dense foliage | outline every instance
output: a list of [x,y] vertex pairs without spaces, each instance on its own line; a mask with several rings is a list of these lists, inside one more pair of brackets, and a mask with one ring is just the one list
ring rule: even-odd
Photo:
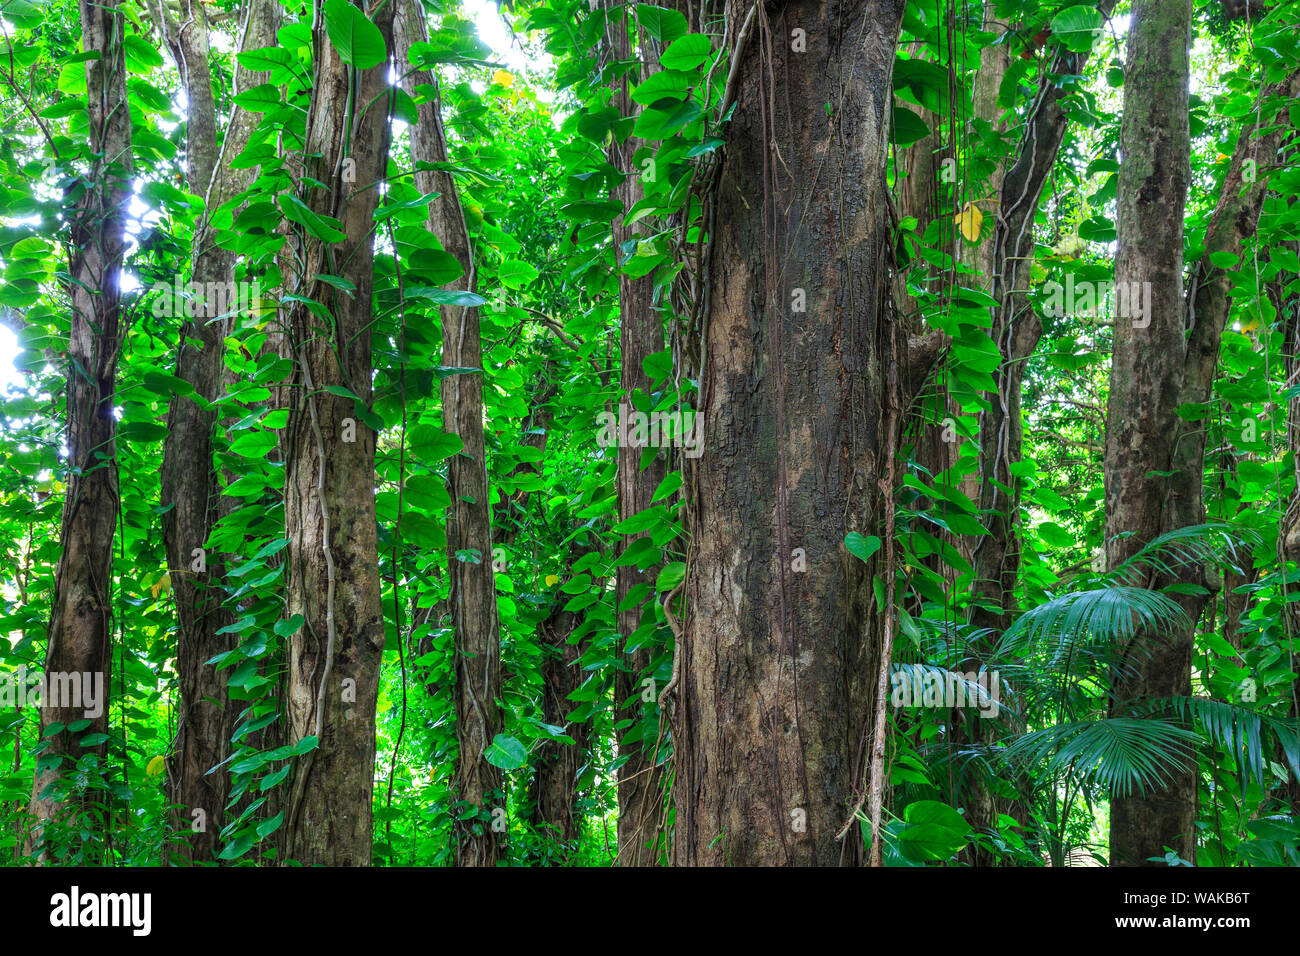
[[[331,628],[314,728],[294,729],[292,675],[326,627],[308,608],[312,591],[343,603],[376,581],[384,639],[375,692],[370,857],[375,864],[437,866],[477,859],[512,865],[606,865],[674,860],[672,832],[684,815],[674,756],[684,625],[703,628],[687,587],[711,499],[700,490],[696,455],[761,447],[772,434],[723,434],[708,416],[709,317],[724,289],[711,256],[729,134],[756,91],[736,80],[742,58],[774,44],[817,61],[827,40],[798,28],[801,4],[411,1],[428,39],[407,44],[388,3],[254,1],[111,2],[129,109],[129,182],[117,338],[95,327],[96,349],[118,349],[109,393],[115,438],[88,453],[69,436],[71,382],[96,380],[69,342],[86,229],[75,213],[123,161],[104,154],[95,98],[112,98],[74,0],[0,0],[0,318],[15,345],[0,407],[0,735],[0,852],[7,862],[113,864],[322,862],[290,837],[308,784],[330,787],[336,721],[360,720],[345,611]],[[864,787],[835,810],[865,856],[878,824],[885,866],[1105,864],[1113,799],[1162,792],[1182,766],[1195,768],[1193,852],[1162,844],[1151,853],[1161,865],[1300,865],[1300,740],[1297,674],[1300,406],[1299,3],[1281,0],[1244,16],[1215,0],[1193,5],[1184,291],[1223,281],[1227,314],[1204,401],[1177,402],[1179,428],[1200,434],[1199,519],[1108,548],[1106,443],[1115,323],[1129,320],[1115,289],[1120,183],[1130,4],[1016,0],[962,4],[907,2],[894,48],[887,165],[878,172],[891,197],[887,320],[929,359],[906,365],[891,465],[879,473],[889,510],[836,530],[883,619],[888,680],[880,808]],[[70,477],[107,471],[119,497],[105,595],[111,654],[101,698],[107,723],[51,721],[24,691],[45,669],[67,538]],[[328,579],[294,567],[290,510],[335,480],[325,461],[358,438],[374,443],[374,486],[339,484],[329,502],[373,496],[373,564],[360,565],[327,542],[356,532],[348,519],[324,520]],[[457,650],[459,565],[491,566],[500,657],[486,749],[466,756],[459,670],[490,659]],[[475,459],[448,416],[467,380],[480,381],[491,548],[449,546],[450,463]],[[1194,628],[1189,688],[1119,709],[1113,689],[1144,651],[1141,636]],[[1059,99],[1061,138],[1024,213],[1029,253],[1007,272],[999,225],[1034,139],[1045,89]],[[208,699],[221,713],[203,777],[222,780],[223,806],[196,806],[185,791],[186,719]],[[167,475],[188,457],[211,466],[206,537],[189,541]],[[222,698],[185,688],[186,602],[202,608],[218,650],[200,656]],[[313,125],[345,101],[349,138],[378,114],[391,141],[314,154]],[[363,231],[324,204],[335,157],[347,190],[368,190],[375,207]],[[1042,326],[1023,355],[994,315],[1004,304],[994,273]],[[630,288],[643,289],[659,342],[627,363]],[[350,334],[335,303],[362,309],[370,381],[349,378]],[[482,364],[448,365],[446,331],[475,314]],[[989,537],[1014,557],[1012,586],[990,592],[979,553]],[[344,373],[322,384],[301,332],[314,327]],[[191,283],[208,256],[222,256],[232,298]],[[211,393],[184,369],[185,349],[220,356]],[[169,439],[189,406],[206,414],[202,446]],[[640,499],[625,487],[629,444],[653,480]],[[482,800],[464,798],[464,764],[489,766]],[[471,262],[429,224],[462,219]],[[347,163],[379,149],[376,181],[349,180]],[[1259,191],[1259,211],[1217,212],[1232,191]],[[817,181],[820,156],[789,154],[787,174]],[[348,276],[355,243],[374,247],[366,282]],[[475,23],[509,23],[509,47],[485,44]],[[200,125],[194,77],[206,78],[215,125]],[[446,155],[427,155],[416,134],[439,121]],[[365,103],[363,74],[388,69],[386,92]],[[195,161],[207,135],[217,170],[196,183]],[[797,538],[782,542],[795,577],[810,559]],[[268,42],[249,45],[258,15],[276,23]],[[765,361],[754,368],[753,390],[778,388]],[[807,323],[797,288],[775,301]],[[792,838],[804,833],[797,806],[779,815]],[[813,125],[857,107],[828,101]],[[1236,246],[1222,235],[1226,219],[1242,223]],[[199,17],[204,43],[180,36]],[[627,825],[634,776],[639,820]],[[33,815],[42,800],[68,811]]]

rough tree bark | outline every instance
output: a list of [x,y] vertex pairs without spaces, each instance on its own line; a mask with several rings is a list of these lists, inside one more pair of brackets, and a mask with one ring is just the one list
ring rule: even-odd
[[[1117,210],[1116,284],[1123,289],[1150,287],[1149,315],[1118,315],[1115,322],[1105,452],[1106,549],[1108,567],[1117,566],[1166,529],[1163,516],[1172,486],[1164,476],[1170,474],[1178,431],[1177,404],[1184,383],[1183,218],[1190,172],[1188,97],[1192,0],[1135,0],[1132,6],[1126,61]],[[1112,799],[1110,833],[1111,865],[1146,865],[1149,857],[1163,857],[1166,846],[1194,862],[1195,765],[1190,761],[1173,773],[1164,791]],[[1122,663],[1112,678],[1111,714],[1122,715],[1137,702],[1189,693],[1193,628],[1171,627],[1162,633],[1140,633],[1121,652]]]
[[[66,401],[68,468],[45,666],[47,692],[41,706],[42,739],[48,740],[37,762],[30,811],[35,819],[34,845],[39,851],[53,820],[72,822],[83,814],[90,831],[103,833],[107,825],[101,789],[75,797],[64,792],[70,766],[90,754],[98,760],[100,771],[106,771],[107,745],[81,746],[83,736],[107,733],[111,654],[112,551],[120,504],[116,459],[115,378],[124,337],[120,309],[120,281],[125,244],[124,232],[133,165],[124,55],[124,21],[117,0],[81,0],[80,13],[84,49],[99,56],[85,62],[89,134],[85,173],[65,193],[69,231],[68,294],[71,302]],[[52,676],[75,674],[102,683],[101,713],[91,717],[84,703],[48,690]],[[90,725],[72,732],[67,727],[87,719]],[[55,722],[64,728],[51,735],[47,729]]]
[[[501,696],[500,641],[492,557],[492,539],[483,417],[482,373],[450,375],[441,382],[445,431],[460,436],[464,449],[448,461],[448,487],[452,501],[447,528],[450,586],[449,604],[455,633],[458,754],[454,796],[485,811],[505,806],[501,772],[483,757],[504,724],[497,702]],[[429,204],[428,228],[460,263],[466,274],[451,287],[475,291],[476,281],[471,246],[455,183],[449,173],[417,169],[414,182],[422,194],[434,191],[442,193]],[[411,129],[412,156],[416,163],[446,162],[447,154],[436,76],[423,70],[412,73],[404,83],[417,101],[417,123]],[[442,308],[443,365],[453,367],[483,368],[478,310],[451,306]],[[479,819],[457,827],[457,865],[492,867],[501,856],[501,841],[495,831]],[[409,0],[399,7],[400,50],[408,51],[412,43],[427,42],[427,27],[420,4]],[[478,562],[457,559],[457,552],[478,551]]]
[[[754,39],[739,61],[739,96],[719,180],[711,313],[707,320],[702,396],[704,450],[696,465],[688,612],[680,652],[679,705],[675,714],[674,862],[685,865],[860,864],[865,850],[853,811],[866,800],[868,753],[885,624],[872,596],[872,574],[884,574],[884,548],[865,563],[845,551],[850,530],[888,538],[886,485],[897,434],[898,325],[887,312],[893,251],[889,199],[884,181],[892,70],[902,11],[900,2],[817,2],[758,4]],[[752,4],[731,0],[728,20],[742,24]],[[806,53],[791,50],[793,29],[806,31]],[[797,547],[806,554],[806,572],[792,554]]]
[[[290,233],[298,265],[293,292],[322,304],[327,313],[319,316],[298,301],[286,309],[298,388],[286,432],[287,615],[302,614],[306,623],[290,638],[288,685],[289,743],[314,735],[320,743],[296,765],[284,827],[284,859],[324,865],[368,865],[371,861],[375,748],[375,711],[385,634],[380,599],[375,502],[375,433],[363,420],[353,399],[324,390],[339,385],[368,405],[372,392],[371,338],[373,273],[373,216],[380,193],[373,185],[385,176],[390,134],[388,60],[364,71],[344,64],[326,33],[325,18],[319,3],[313,28],[315,79],[309,112],[300,199],[315,213],[339,220],[344,238],[329,244],[299,229]],[[371,18],[392,51],[393,5],[380,4]],[[341,277],[355,288],[348,294],[317,278],[321,274]],[[312,187],[307,177],[327,186]]]

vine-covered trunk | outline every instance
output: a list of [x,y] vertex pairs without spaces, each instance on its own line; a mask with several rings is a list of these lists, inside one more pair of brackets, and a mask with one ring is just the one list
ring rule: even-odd
[[[620,757],[627,757],[618,770],[618,863],[629,867],[656,863],[655,841],[661,817],[660,777],[655,771],[655,734],[645,734],[645,725],[657,718],[644,693],[658,626],[652,597],[622,608],[632,588],[645,584],[652,592],[658,566],[640,569],[633,563],[616,568],[618,627],[623,644],[623,667],[615,677],[616,715],[624,727],[619,736]],[[620,409],[650,411],[654,384],[644,369],[644,359],[665,349],[664,322],[655,293],[653,274],[635,278],[618,270],[620,378],[615,415]],[[619,521],[625,521],[648,507],[667,470],[667,450],[652,451],[628,442],[618,444],[617,495]],[[627,69],[633,55],[625,4],[606,0],[612,63],[616,72],[613,105],[623,116],[636,117],[641,107],[630,99],[629,90],[654,70]],[[655,176],[654,149],[630,134],[620,142],[616,136],[608,151],[610,163],[626,177],[614,193],[626,213],[645,197],[644,179]],[[636,251],[623,246],[648,233],[645,222],[629,227],[619,215],[613,223],[612,234],[616,268]],[[647,61],[657,62],[658,54],[642,30],[637,43]],[[622,537],[624,550],[647,534],[643,532]],[[651,686],[650,701],[657,699],[659,690]],[[674,0],[660,5],[674,7]]]
[[[296,300],[286,311],[297,387],[286,436],[287,615],[301,615],[305,623],[290,637],[288,684],[289,742],[306,753],[297,763],[284,825],[285,860],[324,865],[367,865],[371,862],[375,747],[375,711],[385,631],[381,610],[374,487],[376,434],[363,416],[372,396],[371,342],[374,219],[379,192],[375,185],[386,176],[390,129],[389,62],[363,69],[346,65],[326,35],[326,20],[319,7],[312,38],[317,73],[308,115],[304,169],[297,196],[314,214],[338,220],[343,237],[330,243],[300,225],[290,235],[299,265],[291,292],[320,304],[318,309]],[[388,50],[392,49],[393,5],[380,5],[372,16]],[[347,293],[319,277],[338,277],[352,287]]]
[[[1149,306],[1116,316],[1106,431],[1105,484],[1107,565],[1113,569],[1165,530],[1178,425],[1178,397],[1184,382],[1183,217],[1190,174],[1190,140],[1188,108],[1192,0],[1134,0],[1127,49],[1118,182],[1116,280],[1119,289],[1150,288],[1150,296],[1131,296]],[[1195,761],[1183,761],[1163,789],[1111,799],[1110,846],[1112,865],[1146,865],[1153,856],[1162,864],[1167,847],[1194,863]],[[1111,683],[1111,715],[1122,717],[1149,700],[1189,694],[1196,610],[1189,608],[1192,624],[1139,633],[1121,650]],[[1152,586],[1170,583],[1152,578]]]
[[[442,308],[442,365],[477,370],[443,378],[441,390],[445,431],[460,437],[463,449],[448,460],[448,488],[452,501],[447,526],[450,590],[449,602],[455,637],[456,703],[458,749],[454,797],[479,809],[479,817],[457,824],[456,863],[463,866],[493,866],[502,854],[501,840],[489,821],[494,809],[506,807],[501,772],[483,756],[502,728],[500,642],[494,573],[483,410],[482,350],[478,310],[446,305]],[[449,173],[427,169],[415,172],[415,183],[422,194],[441,193],[429,205],[428,229],[463,267],[465,276],[451,287],[475,291],[475,269],[470,241],[456,186]],[[447,153],[435,75],[417,70],[407,80],[412,96],[421,87],[433,92],[418,103],[417,123],[411,128],[412,156],[416,163],[446,163]],[[404,58],[412,43],[428,42],[422,6],[411,0],[402,4],[398,27]]]
[[[131,194],[132,157],[124,53],[124,23],[117,0],[81,1],[80,12],[84,50],[97,55],[84,63],[88,108],[88,137],[85,173],[64,193],[69,231],[68,294],[71,300],[66,399],[68,466],[60,531],[60,548],[49,627],[40,722],[42,739],[30,807],[37,828],[30,844],[39,851],[65,834],[79,841],[78,831],[87,829],[102,841],[110,835],[103,777],[107,776],[111,647],[113,546],[120,505],[116,455],[115,382],[124,333],[121,323],[120,295],[127,206]],[[77,796],[69,793],[73,766],[90,770],[91,787]],[[103,848],[85,848],[82,862],[95,863]],[[51,823],[57,820],[71,827],[62,833]]]
[[536,826],[568,850],[580,836],[581,821],[577,804],[578,773],[587,760],[589,728],[585,723],[565,720],[575,705],[568,697],[582,685],[583,673],[579,663],[583,649],[579,643],[568,642],[582,621],[581,614],[557,609],[539,625],[545,659],[541,666],[542,690],[542,719],[549,724],[563,727],[574,742],[544,741],[536,757],[532,794]]
[[[195,317],[181,321],[176,374],[193,388],[192,394],[177,394],[170,403],[161,472],[162,527],[171,583],[177,610],[177,668],[180,687],[176,738],[169,775],[173,827],[180,836],[175,850],[182,861],[215,859],[229,793],[229,774],[223,771],[211,772],[226,760],[235,723],[229,704],[226,676],[208,661],[231,648],[232,635],[219,633],[230,620],[222,609],[223,556],[208,549],[208,538],[218,515],[219,493],[212,441],[217,411],[211,407],[224,388],[224,337],[230,322],[220,295],[208,295],[209,290],[228,289],[230,309],[238,302],[235,254],[214,243],[210,213],[250,184],[254,170],[234,170],[228,163],[243,151],[257,116],[239,108],[219,142],[210,68],[207,13],[198,0],[188,0],[179,14],[183,27],[159,8],[167,43],[185,86],[187,107],[187,177],[191,193],[207,198],[205,214],[194,232],[191,279],[204,306]],[[251,0],[242,48],[251,51],[274,43],[279,7],[273,0]],[[266,81],[267,75],[235,67],[236,93]]]
[[[892,97],[891,76],[902,11],[901,2],[842,3],[814,1],[757,6],[753,43],[740,52],[738,99],[717,187],[717,222],[702,384],[703,453],[696,464],[688,611],[681,648],[679,704],[675,717],[675,863],[688,865],[857,864],[864,860],[864,842],[853,810],[866,805],[867,772],[888,605],[878,606],[872,594],[872,575],[886,576],[883,547],[865,563],[845,549],[849,531],[888,539],[888,477],[896,439],[899,332],[887,308],[892,260],[891,220],[884,174]],[[732,0],[729,22],[742,25],[751,4]],[[791,49],[796,27],[807,37],[806,50]]]

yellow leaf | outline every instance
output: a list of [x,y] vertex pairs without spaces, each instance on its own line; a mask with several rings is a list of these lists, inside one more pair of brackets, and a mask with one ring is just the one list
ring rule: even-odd
[[170,576],[168,572],[164,572],[158,579],[150,589],[153,597],[157,599],[161,593],[170,593],[171,587]]
[[973,243],[978,242],[983,219],[983,213],[973,203],[967,202],[955,218],[963,237],[969,242]]
[[559,581],[559,577],[553,574],[546,576],[545,580],[546,586],[553,586]]
[[159,755],[152,758],[147,765],[146,772],[149,776],[159,776],[165,772],[165,761],[163,756]]
[[513,75],[507,71],[503,70],[497,70],[492,75],[492,82],[496,85],[501,86],[505,88],[509,88],[513,85],[514,79]]

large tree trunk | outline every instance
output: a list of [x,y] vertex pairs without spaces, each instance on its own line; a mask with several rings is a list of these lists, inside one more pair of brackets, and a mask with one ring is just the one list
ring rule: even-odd
[[[116,458],[115,377],[125,333],[120,324],[120,295],[126,213],[133,167],[124,57],[124,21],[116,0],[81,1],[80,12],[84,49],[99,56],[84,63],[89,119],[88,171],[67,194],[70,250],[68,293],[71,301],[66,402],[68,465],[57,570],[45,665],[47,691],[41,706],[42,737],[48,741],[38,759],[30,808],[36,822],[35,846],[59,838],[50,825],[55,819],[71,823],[75,835],[83,811],[85,827],[102,833],[107,824],[101,789],[70,795],[68,772],[75,763],[92,755],[101,773],[106,772],[107,745],[81,746],[84,736],[107,733],[111,655],[112,551],[120,504]],[[52,677],[79,674],[83,693],[76,699],[49,691]],[[101,689],[99,714],[86,706],[85,690]],[[51,735],[47,728],[56,723],[63,728]]]
[[[290,413],[286,442],[287,615],[302,614],[306,623],[291,637],[288,681],[289,743],[316,736],[320,744],[297,764],[285,825],[285,859],[324,865],[368,865],[371,861],[375,748],[375,711],[385,630],[380,601],[375,502],[375,433],[362,419],[356,401],[324,390],[333,385],[350,391],[367,407],[372,395],[371,331],[372,315],[373,217],[386,167],[390,133],[387,61],[362,71],[343,63],[328,36],[319,4],[313,34],[316,77],[307,120],[305,175],[328,186],[322,189],[303,182],[299,197],[314,213],[338,219],[345,237],[330,245],[296,228],[291,235],[299,261],[294,292],[325,305],[327,320],[296,302],[286,311],[299,390]],[[381,4],[372,19],[392,51],[393,5]],[[348,294],[317,278],[321,274],[341,277],[355,288]]]
[[[1107,562],[1113,569],[1162,532],[1178,426],[1176,411],[1184,379],[1183,220],[1190,170],[1188,100],[1192,0],[1134,0],[1127,48],[1117,208],[1116,283],[1121,289],[1150,287],[1149,314],[1116,316],[1106,438],[1105,475]],[[1167,847],[1194,862],[1195,765],[1191,762],[1173,772],[1164,791],[1111,799],[1110,856],[1113,865],[1147,865],[1148,857],[1162,858]],[[1112,714],[1121,715],[1146,700],[1189,694],[1194,627],[1172,627],[1161,633],[1139,633],[1130,647],[1121,648],[1122,662],[1112,678]]]
[[[481,816],[506,805],[501,773],[483,757],[504,724],[497,702],[501,695],[500,642],[492,557],[492,542],[483,414],[481,372],[445,377],[441,386],[445,430],[462,438],[463,450],[448,460],[448,486],[452,501],[447,528],[451,613],[455,636],[456,700],[458,751],[454,798],[478,807]],[[453,287],[475,291],[475,271],[469,237],[454,180],[448,173],[423,169],[414,175],[422,195],[435,190],[441,194],[429,204],[428,228],[464,268],[465,274]],[[415,71],[406,81],[408,91],[431,86],[436,93],[418,104],[417,124],[411,129],[412,157],[417,162],[446,162],[447,152],[435,77],[427,71]],[[477,309],[442,307],[443,362],[445,366],[482,369],[482,352]],[[480,818],[457,824],[457,864],[463,866],[493,866],[503,849],[497,833]],[[399,14],[400,49],[405,53],[412,43],[427,41],[427,29],[420,4],[405,0]],[[460,560],[456,553],[476,550],[478,561]]]
[[[688,614],[680,654],[680,706],[675,716],[675,862],[689,865],[856,864],[864,860],[864,845],[852,811],[865,799],[868,746],[886,623],[872,596],[872,574],[885,574],[884,547],[865,564],[844,549],[846,532],[888,536],[886,481],[896,438],[897,327],[888,312],[892,241],[885,171],[893,62],[903,5],[898,2],[844,3],[818,1],[759,5],[755,42],[741,53],[739,97],[718,185],[717,231],[703,378],[704,450],[697,464]],[[751,4],[732,0],[729,21],[742,24]],[[796,26],[806,32],[807,52],[792,52],[790,38]],[[806,572],[791,557],[797,547],[806,553]]]
[[[175,847],[182,861],[214,859],[229,793],[229,774],[211,771],[227,758],[234,724],[225,679],[208,660],[230,648],[231,636],[218,633],[230,618],[222,610],[222,556],[208,551],[208,538],[217,517],[219,495],[211,445],[216,412],[203,404],[216,401],[223,389],[223,339],[230,322],[218,309],[181,322],[176,375],[194,387],[194,396],[178,395],[171,402],[161,473],[161,497],[164,540],[178,615],[177,667],[180,684],[177,734],[169,776],[173,829],[186,837]],[[186,0],[176,22],[160,7],[163,31],[187,93],[187,179],[191,193],[206,197],[205,215],[196,230],[192,255],[192,281],[205,290],[219,283],[235,290],[235,255],[213,243],[209,223],[213,211],[249,185],[256,170],[234,170],[224,163],[242,152],[258,116],[237,107],[222,142],[218,143],[216,110],[208,61],[209,39],[207,15],[201,2]],[[241,50],[257,49],[274,43],[279,7],[273,0],[250,0]],[[265,81],[267,76],[235,67],[235,94]],[[193,833],[194,810],[202,810],[204,827]]]

